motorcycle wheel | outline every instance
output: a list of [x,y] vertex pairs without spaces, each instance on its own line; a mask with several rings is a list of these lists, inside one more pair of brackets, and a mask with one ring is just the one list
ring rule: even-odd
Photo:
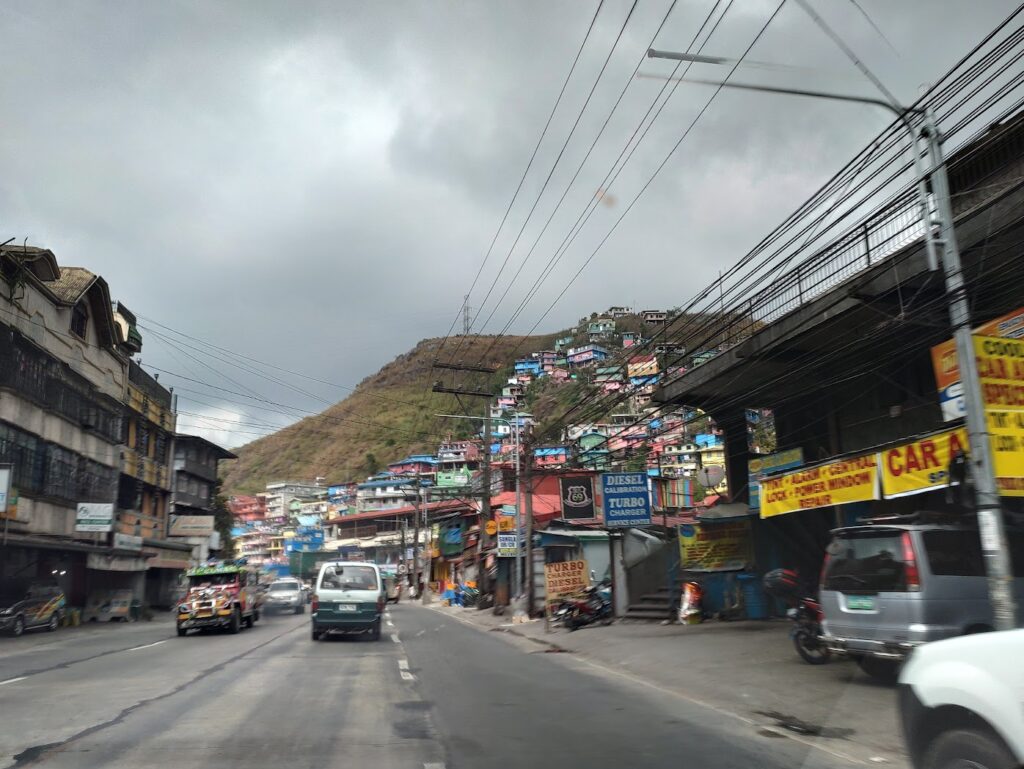
[[569,632],[577,630],[581,625],[579,622],[577,614],[575,612],[567,614],[564,620],[564,623]]
[[804,628],[796,629],[793,638],[793,643],[800,657],[809,664],[814,665],[826,664],[830,659],[831,654],[828,648],[820,642],[816,635]]

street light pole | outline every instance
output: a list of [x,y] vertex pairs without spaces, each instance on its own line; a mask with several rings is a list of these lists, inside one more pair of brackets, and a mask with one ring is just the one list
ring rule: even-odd
[[[974,351],[969,309],[956,236],[946,166],[941,147],[941,139],[933,111],[907,107],[874,98],[753,84],[684,79],[680,81],[729,88],[855,102],[882,107],[894,113],[910,134],[925,246],[930,268],[937,269],[936,240],[942,247],[942,259],[951,324],[958,358],[975,491],[975,505],[996,630],[1013,629],[1016,625],[1016,608],[1012,597],[1009,549],[1001,511],[977,363]],[[648,57],[688,61],[698,61],[691,54],[648,50]],[[925,143],[931,166],[927,174],[920,163],[919,141]],[[930,177],[938,237],[933,230],[933,219],[928,203],[927,184]],[[920,133],[915,131],[910,120],[911,114],[924,117]],[[700,63],[709,63],[710,57],[700,57]]]
[[927,109],[923,129],[932,165],[931,179],[940,228],[937,239],[943,247],[943,261],[951,324],[953,329],[965,407],[965,420],[969,441],[979,530],[996,630],[1009,630],[1016,626],[1015,607],[1012,591],[1010,557],[998,491],[977,362],[975,354],[969,308],[954,223],[949,186],[939,133],[932,109]]

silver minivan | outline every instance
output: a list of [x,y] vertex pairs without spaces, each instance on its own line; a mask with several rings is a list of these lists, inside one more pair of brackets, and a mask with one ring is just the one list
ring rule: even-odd
[[374,563],[331,561],[321,564],[311,605],[311,637],[314,642],[331,632],[368,634],[372,641],[380,639],[382,618],[385,609],[386,595],[378,566]]
[[[853,657],[869,675],[893,681],[903,660],[916,645],[951,637],[994,629],[978,529],[947,524],[886,524],[876,523],[833,530],[822,573],[820,600],[824,616],[824,641],[833,653]],[[1019,531],[1010,531],[1011,550],[1016,578],[1014,582],[1018,603],[1024,595],[1024,549]]]

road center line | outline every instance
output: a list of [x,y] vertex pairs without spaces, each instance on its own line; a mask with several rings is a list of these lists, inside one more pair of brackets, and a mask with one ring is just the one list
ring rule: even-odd
[[401,676],[403,680],[410,681],[414,681],[416,676],[407,671],[400,671]]
[[401,643],[399,636],[396,634],[392,634],[391,636],[391,640],[395,643]]
[[403,658],[398,660],[398,665],[401,670],[408,670],[409,665],[408,660]]
[[27,676],[18,677],[0,681],[0,686],[8,684],[14,683],[25,680]]
[[124,651],[133,651],[153,647],[165,643],[166,639],[159,641],[148,644],[138,646],[127,649]]

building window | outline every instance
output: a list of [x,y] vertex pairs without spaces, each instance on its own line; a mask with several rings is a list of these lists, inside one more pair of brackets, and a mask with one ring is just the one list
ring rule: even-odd
[[149,432],[148,425],[140,421],[136,425],[136,434],[135,449],[143,456],[148,457],[149,453]]
[[167,436],[162,430],[157,430],[155,440],[154,459],[157,463],[162,465],[166,463],[167,457],[167,449],[168,445]]
[[88,313],[83,301],[73,306],[70,328],[71,332],[83,340],[86,339],[88,320]]

